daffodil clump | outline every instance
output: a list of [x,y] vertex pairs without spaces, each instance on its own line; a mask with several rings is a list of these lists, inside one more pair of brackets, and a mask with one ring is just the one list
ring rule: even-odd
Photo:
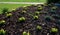
[[49,5],[46,3],[42,5],[47,6]]
[[37,28],[37,30],[41,30],[42,28],[42,27],[38,25]]
[[36,20],[40,17],[37,16],[33,16],[34,20]]
[[50,9],[55,10],[58,8],[55,6]]
[[6,35],[6,31],[3,29],[0,30],[0,35]]
[[41,5],[39,8],[38,6],[38,11],[39,11],[43,10],[43,7]]
[[27,12],[26,11],[22,11],[23,14]]
[[0,20],[0,25],[6,24],[4,23],[7,21],[3,20]]
[[27,32],[25,31],[24,30],[23,35],[27,35]]
[[37,11],[37,12],[34,13],[37,15],[39,15],[41,13]]
[[24,31],[23,34],[24,35],[30,35],[30,34],[29,30],[28,32]]
[[56,28],[51,28],[50,32],[51,31],[53,33],[57,33],[58,31],[58,29]]
[[27,19],[24,17],[20,17],[19,20],[21,22],[25,21]]
[[8,17],[12,16],[12,13],[7,13],[6,16]]

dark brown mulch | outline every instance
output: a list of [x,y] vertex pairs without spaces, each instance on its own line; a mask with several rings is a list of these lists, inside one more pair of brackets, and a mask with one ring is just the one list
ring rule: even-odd
[[[0,20],[2,20],[2,19],[6,21],[6,24],[2,26],[0,26],[0,29],[2,29],[2,28],[6,30],[7,31],[6,35],[22,35],[23,30],[24,31],[28,31],[32,34],[30,35],[49,35],[47,34],[52,35],[60,35],[60,24],[57,23],[58,19],[59,21],[60,19],[53,17],[51,16],[53,15],[59,15],[60,17],[60,7],[57,7],[56,12],[57,13],[50,13],[51,10],[50,9],[54,6],[42,6],[43,8],[44,9],[40,11],[36,8],[39,8],[37,7],[41,5],[35,5],[37,6],[33,5],[30,5],[32,6],[28,6],[24,8],[24,7],[17,8],[13,13],[13,11],[10,13],[14,14],[10,17],[6,17],[6,14],[1,14],[0,16]],[[32,14],[34,16],[36,14],[33,14],[37,11],[42,12],[42,14],[37,15],[39,16],[38,20],[34,20],[32,16],[28,14]],[[55,27],[59,29],[59,32],[54,34],[50,33],[50,29],[52,28]],[[26,21],[21,23],[19,21],[18,23],[18,18],[21,17],[22,17],[22,16],[26,18]],[[52,21],[47,21],[45,20],[45,16],[50,16],[53,18]],[[41,31],[37,31],[36,28],[37,24],[38,25],[42,26],[42,30]],[[24,14],[20,13],[24,10],[27,12]],[[26,8],[26,9],[25,10],[25,8]],[[45,14],[45,12],[46,12],[46,13]]]

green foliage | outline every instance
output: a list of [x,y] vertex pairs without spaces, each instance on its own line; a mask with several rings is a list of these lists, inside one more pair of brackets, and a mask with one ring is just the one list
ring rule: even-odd
[[50,13],[54,13],[52,14],[56,13],[56,11],[57,7],[55,5],[53,8],[52,6]]
[[57,33],[58,31],[58,29],[56,28],[51,28],[51,32],[53,33]]
[[6,35],[6,31],[3,29],[0,30],[0,35]]
[[30,35],[30,34],[29,30],[28,32],[24,31],[23,34],[24,35]]
[[50,13],[56,14],[55,13],[56,11],[51,9]]
[[24,17],[20,17],[19,20],[21,22],[25,21],[27,19]]
[[22,11],[23,14],[27,12],[26,11]]
[[55,6],[50,9],[55,10],[58,8]]
[[43,9],[42,5],[41,7],[38,7],[38,11],[44,10]]
[[27,32],[25,31],[24,30],[23,35],[27,35]]
[[0,25],[1,25],[5,24],[5,20],[0,20]]
[[38,25],[37,28],[37,30],[41,30],[42,28],[42,27]]
[[3,13],[7,13],[8,12],[8,8],[3,8],[2,11]]
[[38,18],[38,16],[33,16],[33,17],[36,21]]
[[8,17],[12,16],[12,13],[7,13],[6,16]]
[[37,12],[34,13],[37,15],[39,15],[41,13],[37,11]]
[[27,35],[30,35],[30,32],[28,30]]

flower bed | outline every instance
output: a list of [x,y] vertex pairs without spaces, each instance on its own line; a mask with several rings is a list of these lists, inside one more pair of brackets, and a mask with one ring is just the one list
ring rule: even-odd
[[[27,7],[20,7],[20,8],[18,8],[15,10],[11,12],[8,12],[6,13],[5,14],[3,13],[3,14],[0,14],[0,30],[2,30],[2,31],[0,31],[0,32],[2,32],[2,34],[4,34],[4,35],[60,35],[60,7],[54,5],[48,4],[48,5],[47,4],[44,4],[44,5],[43,4],[38,4],[38,5],[31,5],[31,6],[27,6]],[[2,26],[1,24],[3,24]],[[3,21],[2,21],[3,20]],[[3,30],[2,29],[3,29]],[[1,33],[0,33],[1,34]]]

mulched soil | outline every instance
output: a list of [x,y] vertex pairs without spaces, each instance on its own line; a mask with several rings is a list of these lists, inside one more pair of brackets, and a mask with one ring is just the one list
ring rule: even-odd
[[[60,16],[60,7],[57,7],[56,12],[54,13],[50,13],[51,10],[50,9],[54,6],[56,5],[53,5],[49,6],[51,5],[45,6],[44,6],[40,4],[36,5],[33,5],[25,7],[20,7],[10,13],[14,14],[10,17],[6,17],[6,14],[0,14],[0,20],[2,20],[2,19],[6,21],[6,24],[2,26],[0,26],[0,29],[3,29],[7,31],[6,35],[22,35],[23,30],[24,31],[28,31],[32,34],[30,35],[60,35],[60,28],[60,24],[56,23],[59,21],[57,20],[60,20],[60,18],[59,19],[54,17],[52,16],[55,15],[59,15]],[[34,15],[36,14],[34,14],[36,11],[43,12],[37,16],[39,16],[38,20],[34,20],[32,16],[33,15],[34,17]],[[54,33],[56,34],[50,33],[50,29],[52,28],[55,27],[59,29],[59,31],[56,33]],[[22,16],[26,18],[26,21],[21,23],[22,22],[18,22],[18,18],[21,17],[22,17]],[[52,21],[47,21],[45,20],[45,16],[51,16],[53,18]],[[37,24],[38,25],[42,26],[42,30],[41,31],[37,31],[36,28]],[[39,11],[41,10],[38,10],[38,6],[42,6],[43,8],[43,10]],[[21,12],[25,10],[27,12],[23,14]],[[28,14],[32,14],[32,15],[30,15]]]

